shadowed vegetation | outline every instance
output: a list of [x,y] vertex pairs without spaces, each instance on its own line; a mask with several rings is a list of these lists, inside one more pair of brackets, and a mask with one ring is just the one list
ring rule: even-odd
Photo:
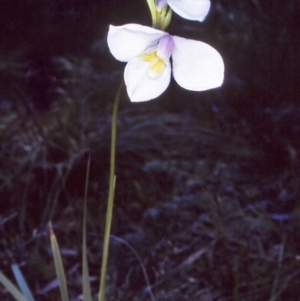
[[[170,28],[170,33],[207,42],[219,50],[225,60],[226,78],[222,88],[200,93],[183,91],[173,82],[159,99],[146,103],[130,104],[125,91],[122,96],[118,120],[116,191],[107,287],[109,300],[150,300],[142,266],[146,269],[156,301],[172,300],[225,301],[298,300],[300,295],[300,258],[299,155],[300,151],[299,60],[299,30],[295,27],[299,5],[296,0],[287,2],[246,0],[227,3],[216,0],[204,24],[182,20],[174,15]],[[91,168],[88,203],[88,246],[92,290],[95,295],[98,289],[108,182],[111,114],[115,93],[122,79],[124,65],[114,60],[106,49],[107,24],[139,23],[151,24],[146,4],[141,1],[73,1],[24,1],[13,5],[10,1],[2,1],[0,22],[1,34],[0,79],[0,269],[13,280],[10,264],[18,262],[37,300],[57,300],[59,295],[46,223],[51,220],[60,245],[67,276],[71,300],[80,300],[81,284],[81,237],[83,200],[87,155],[91,153]],[[0,287],[1,300],[12,300],[5,290]]]

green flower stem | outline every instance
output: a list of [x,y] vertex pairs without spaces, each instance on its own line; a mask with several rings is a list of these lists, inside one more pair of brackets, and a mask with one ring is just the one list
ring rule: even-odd
[[114,104],[113,109],[112,118],[111,141],[110,166],[109,191],[108,198],[108,202],[106,216],[106,222],[105,227],[103,248],[102,263],[100,280],[99,297],[99,301],[105,301],[106,275],[108,258],[109,246],[109,240],[111,228],[112,215],[113,209],[114,194],[115,182],[115,160],[116,146],[117,124],[118,106],[121,95],[122,88],[123,86],[123,82],[119,88],[116,95]]

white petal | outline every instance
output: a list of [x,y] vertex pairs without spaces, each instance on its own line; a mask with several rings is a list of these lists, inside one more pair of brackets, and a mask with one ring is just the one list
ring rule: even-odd
[[132,57],[138,56],[148,48],[153,46],[157,44],[159,38],[166,34],[165,32],[149,27],[136,24],[127,24],[122,26],[116,26],[110,25],[107,40],[108,46],[113,56],[118,60],[125,62],[129,61]]
[[173,65],[173,74],[174,78],[179,85],[186,89],[194,91],[202,91],[218,87],[222,84],[224,77],[224,63],[221,56],[214,48],[207,44],[199,41],[191,40],[173,36],[174,46],[172,55]]
[[191,20],[203,21],[208,13],[210,8],[210,1],[208,0],[167,0],[168,4],[175,13],[186,19]]
[[144,61],[138,58],[132,58],[126,66],[124,74],[125,83],[127,88],[127,92],[131,101],[134,102],[140,102],[150,100],[156,98],[164,92],[168,86],[170,82],[171,72],[171,68],[170,64],[167,64],[162,74],[158,77],[152,80],[148,75],[149,62]]

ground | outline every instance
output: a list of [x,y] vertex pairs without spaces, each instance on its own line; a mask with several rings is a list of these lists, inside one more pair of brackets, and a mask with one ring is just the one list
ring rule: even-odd
[[[203,23],[188,22],[174,16],[170,31],[175,34],[205,41],[219,50],[224,59],[226,68],[225,81],[221,88],[201,93],[184,91],[173,82],[165,93],[153,102],[131,104],[124,90],[122,94],[118,118],[116,188],[107,287],[107,300],[201,300],[252,300],[298,300],[300,277],[299,169],[300,135],[298,72],[299,32],[295,29],[297,1],[291,1],[283,7],[279,0],[264,4],[244,0],[225,4],[220,1],[214,2],[207,20]],[[105,36],[108,24],[139,22],[147,25],[150,21],[146,5],[115,1],[102,3],[79,1],[62,4],[57,1],[28,1],[13,6],[9,1],[3,1],[1,22],[2,54],[0,58],[0,197],[0,226],[1,236],[0,269],[12,280],[10,265],[15,262],[19,265],[37,300],[58,300],[59,294],[49,240],[47,221],[51,220],[60,246],[67,274],[71,300],[81,300],[81,257],[83,201],[87,160],[91,156],[91,168],[88,189],[88,240],[90,276],[94,296],[98,289],[108,183],[111,119],[111,113],[115,93],[122,79],[124,64],[115,61],[108,52]],[[0,287],[1,300],[12,300],[4,288]]]

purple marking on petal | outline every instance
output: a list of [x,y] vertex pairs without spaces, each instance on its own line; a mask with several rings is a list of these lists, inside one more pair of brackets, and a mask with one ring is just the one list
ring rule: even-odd
[[156,55],[161,59],[165,61],[169,59],[173,51],[174,45],[174,43],[172,38],[170,35],[166,35],[162,37],[161,37],[158,44]]
[[155,3],[157,11],[160,12],[167,4],[167,0],[155,0]]

